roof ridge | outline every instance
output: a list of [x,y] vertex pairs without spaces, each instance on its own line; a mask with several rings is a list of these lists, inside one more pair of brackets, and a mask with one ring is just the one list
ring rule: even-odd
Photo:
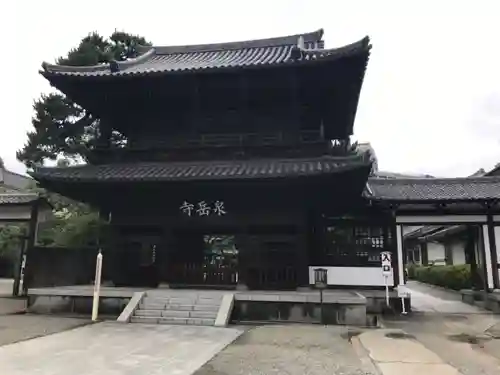
[[369,182],[376,182],[389,183],[387,184],[394,183],[432,183],[469,182],[496,181],[500,181],[500,176],[485,176],[463,177],[403,177],[385,178],[387,177],[369,176]]
[[[154,49],[157,55],[163,55],[189,53],[198,52],[212,52],[224,50],[260,48],[278,46],[297,45],[300,37],[304,40],[305,43],[312,43],[316,44],[322,41],[324,31],[323,29],[319,29],[312,32],[295,34],[291,35],[268,38],[255,39],[239,41],[203,44],[167,46],[153,46],[152,49]],[[145,50],[151,49],[151,47],[139,47],[140,49]]]
[[39,195],[39,194],[34,192],[32,193],[28,192],[10,193],[6,193],[0,192],[0,195],[5,196],[22,196],[35,195]]
[[41,73],[48,72],[88,72],[88,73],[105,71],[122,70],[122,68],[129,68],[135,65],[143,62],[156,55],[180,54],[185,53],[217,51],[225,50],[269,47],[276,46],[297,45],[300,37],[307,43],[319,44],[322,40],[324,30],[320,29],[312,32],[271,38],[258,39],[243,41],[193,45],[165,46],[137,46],[136,48],[140,55],[135,58],[123,61],[115,61],[89,66],[77,66],[53,64],[46,62],[42,62],[42,69]]

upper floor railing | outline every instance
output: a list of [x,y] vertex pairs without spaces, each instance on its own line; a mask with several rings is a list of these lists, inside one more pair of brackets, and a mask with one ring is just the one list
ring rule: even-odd
[[233,133],[226,133],[182,135],[172,136],[150,135],[144,135],[128,142],[125,142],[121,148],[134,149],[172,149],[226,147],[244,147],[277,146],[323,143],[325,140],[320,131],[303,130],[295,133],[279,131],[275,132]]

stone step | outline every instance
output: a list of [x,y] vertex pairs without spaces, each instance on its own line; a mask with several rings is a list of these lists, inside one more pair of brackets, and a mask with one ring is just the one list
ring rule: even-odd
[[190,318],[168,317],[169,318],[163,317],[159,317],[161,318],[156,317],[136,316],[131,316],[131,323],[156,324],[161,324],[184,325],[194,325],[209,326],[213,326],[215,322],[215,319],[203,318]]
[[187,311],[191,310],[200,311],[213,311],[217,312],[219,310],[220,304],[216,305],[202,305],[192,304],[188,305],[178,304],[168,304],[165,306],[165,310],[174,310]]
[[140,309],[135,312],[135,316],[160,317],[164,317],[168,318],[173,317],[178,318],[176,317],[183,318],[204,318],[215,319],[218,313],[214,311],[189,311],[167,310],[140,310]]
[[194,310],[195,311],[219,311],[220,304],[216,305],[180,304],[171,304],[157,303],[153,303],[146,301],[139,304],[139,309],[144,310],[171,310],[190,311]]
[[145,297],[144,300],[145,303],[158,304],[183,304],[190,305],[188,304],[210,305],[220,305],[222,298],[171,298],[149,297]]

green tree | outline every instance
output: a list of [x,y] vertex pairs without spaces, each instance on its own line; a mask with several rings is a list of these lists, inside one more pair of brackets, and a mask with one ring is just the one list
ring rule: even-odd
[[[45,222],[39,224],[37,240],[37,244],[43,246],[76,247],[95,246],[99,237],[105,236],[106,232],[106,224],[103,220],[99,218],[99,214],[88,205],[83,203],[72,200],[59,194],[48,191],[34,184],[28,191],[37,193],[42,197],[46,199],[53,208],[53,215],[51,219]],[[63,158],[58,160],[58,166],[61,167],[68,165],[68,160]]]
[[[27,133],[28,140],[21,150],[17,151],[17,158],[29,168],[42,164],[47,160],[56,160],[61,157],[88,162],[95,147],[99,134],[99,119],[94,117],[83,108],[77,105],[64,95],[59,93],[42,94],[40,98],[33,103],[34,115],[32,121],[34,130]],[[95,32],[82,39],[77,47],[68,52],[67,56],[58,58],[55,63],[62,65],[79,66],[86,66],[107,63],[114,60],[121,61],[138,56],[137,45],[151,45],[145,38],[123,32],[115,31],[108,39],[104,38]],[[122,140],[120,134],[113,134],[111,141],[117,143]]]

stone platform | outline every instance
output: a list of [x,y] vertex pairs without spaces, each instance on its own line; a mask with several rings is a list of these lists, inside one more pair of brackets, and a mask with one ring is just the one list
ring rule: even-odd
[[[343,290],[324,290],[323,295],[323,307],[321,307],[319,290],[313,290],[301,291],[231,291],[234,295],[234,305],[232,320],[240,322],[270,321],[275,322],[300,322],[338,324],[367,325],[367,299],[361,291]],[[28,289],[29,311],[54,312],[75,311],[85,313],[90,313],[93,290],[92,285],[37,288]],[[123,288],[106,286],[101,288],[102,308],[99,310],[112,315],[119,315],[136,292],[141,292],[161,294],[162,290],[171,291],[173,289]],[[367,291],[370,300],[374,300],[374,292],[378,297],[379,291]],[[192,289],[185,289],[186,293],[194,292]],[[198,290],[199,294],[210,290]],[[182,294],[182,289],[177,291]]]

